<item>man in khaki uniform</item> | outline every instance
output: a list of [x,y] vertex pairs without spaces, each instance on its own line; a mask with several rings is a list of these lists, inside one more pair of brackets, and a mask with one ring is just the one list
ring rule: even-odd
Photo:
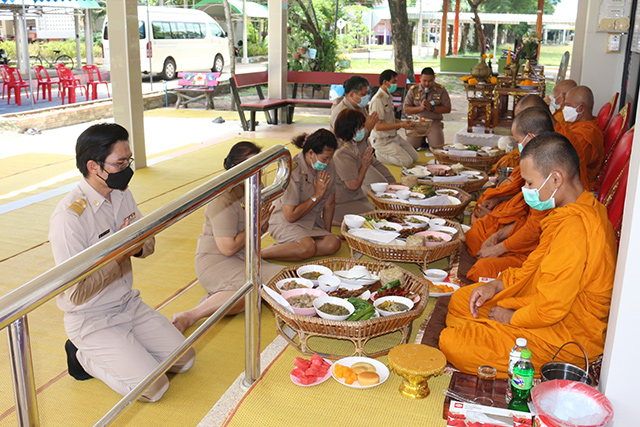
[[404,112],[408,115],[418,115],[421,117],[432,120],[430,128],[425,141],[425,137],[407,137],[407,141],[416,149],[426,145],[427,140],[429,148],[436,148],[444,146],[443,119],[443,114],[451,113],[451,103],[449,95],[444,86],[435,82],[435,75],[434,71],[430,66],[421,70],[420,83],[412,86],[407,93],[403,106]]
[[418,160],[419,156],[418,152],[398,133],[398,129],[411,129],[415,126],[409,121],[401,121],[396,119],[395,115],[392,95],[397,89],[397,73],[392,70],[386,70],[381,73],[379,80],[380,84],[380,88],[373,98],[369,107],[371,112],[377,112],[381,120],[376,124],[372,133],[372,145],[376,152],[376,157],[384,163],[408,167]]
[[[70,376],[80,381],[96,377],[124,396],[130,391],[165,359],[184,341],[184,337],[167,318],[143,302],[139,291],[132,289],[133,276],[130,256],[143,258],[153,253],[155,242],[153,238],[146,241],[143,246],[108,263],[58,296],[57,305],[64,313],[64,325],[69,340],[65,345]],[[115,124],[99,124],[89,128],[79,136],[76,146],[76,163],[83,176],[81,182],[57,206],[50,220],[49,238],[56,264],[63,262],[143,217],[127,187],[134,171],[129,167],[132,161],[127,132],[122,126]],[[150,402],[159,400],[170,386],[167,376],[163,375],[140,396],[139,400]],[[194,364],[195,352],[191,349],[168,370],[177,373],[187,371]]]

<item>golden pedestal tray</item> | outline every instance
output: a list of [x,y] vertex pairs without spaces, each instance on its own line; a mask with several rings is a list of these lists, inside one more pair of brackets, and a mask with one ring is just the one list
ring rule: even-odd
[[430,393],[428,385],[428,380],[433,376],[440,375],[444,370],[446,363],[446,358],[442,352],[436,348],[420,344],[402,344],[392,348],[388,355],[388,365],[391,370],[404,378],[399,390],[401,394],[407,397],[415,399],[421,399],[427,397]]

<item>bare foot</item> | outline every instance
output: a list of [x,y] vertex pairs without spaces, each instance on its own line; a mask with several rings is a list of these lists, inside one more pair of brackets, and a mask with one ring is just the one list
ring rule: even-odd
[[183,334],[187,329],[195,323],[194,321],[190,319],[186,312],[181,312],[183,313],[178,313],[173,315],[171,321],[174,326]]

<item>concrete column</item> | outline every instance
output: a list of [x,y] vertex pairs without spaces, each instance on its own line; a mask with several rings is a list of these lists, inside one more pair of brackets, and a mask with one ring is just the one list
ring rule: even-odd
[[23,17],[18,12],[14,12],[14,17],[13,17],[15,37],[17,62],[17,67],[22,75],[26,76],[26,73],[29,72],[29,63],[28,40],[28,36],[25,27],[26,23]]
[[125,127],[130,132],[130,143],[135,159],[135,169],[145,168],[147,163],[146,156],[144,133],[143,110],[140,60],[139,29],[137,7],[137,0],[110,0],[107,4],[107,10],[109,25],[111,75],[114,117],[115,122]]
[[268,88],[268,96],[271,98],[287,98],[287,40],[288,36],[287,32],[288,0],[268,0],[269,15],[268,26],[268,41],[269,45],[268,74],[269,81]]
[[84,29],[85,39],[86,61],[87,65],[91,65],[95,64],[95,60],[93,52],[93,23],[91,17],[91,9],[85,9],[84,18]]
[[493,45],[494,43],[493,49],[493,53],[494,61],[497,66],[499,57],[497,54],[498,40],[498,35],[499,23],[497,20],[494,24],[494,36]]
[[74,25],[75,33],[76,55],[76,69],[81,71],[82,67],[82,61],[81,44],[80,39],[81,35],[80,26],[80,16],[76,13],[74,13]]
[[[614,420],[616,426],[629,426],[637,424],[637,410],[635,399],[629,398],[637,393],[637,383],[631,379],[632,366],[636,365],[637,356],[640,345],[638,341],[638,300],[640,300],[640,289],[637,285],[640,278],[640,271],[637,267],[637,255],[640,250],[640,180],[640,152],[637,148],[640,144],[640,134],[636,132],[634,138],[631,156],[622,230],[610,313],[599,388],[611,400],[615,411]],[[636,123],[640,121],[640,108],[637,108]]]
[[248,52],[247,29],[247,24],[248,26],[247,17],[247,13],[246,0],[243,0],[243,19],[242,23],[243,31],[243,38],[242,36],[243,44],[243,58],[242,62],[246,64],[247,62],[248,64]]

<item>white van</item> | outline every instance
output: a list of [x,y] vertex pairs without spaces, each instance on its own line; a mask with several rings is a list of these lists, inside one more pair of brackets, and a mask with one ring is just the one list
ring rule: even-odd
[[[230,58],[227,34],[212,17],[200,10],[178,8],[138,6],[141,71],[145,74],[152,72],[159,75],[168,80],[175,78],[178,70],[183,71],[202,71],[209,68],[212,72],[220,72],[225,64],[229,64]],[[105,19],[102,35],[104,55],[104,68],[109,71],[111,59],[109,45],[108,20]]]

